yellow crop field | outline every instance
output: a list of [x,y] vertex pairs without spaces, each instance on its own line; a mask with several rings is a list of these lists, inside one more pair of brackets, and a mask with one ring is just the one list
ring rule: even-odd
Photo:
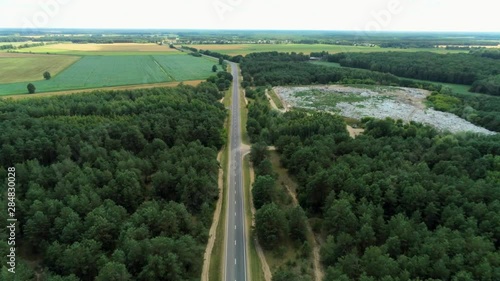
[[51,55],[31,54],[9,53],[0,53],[0,83],[8,83],[43,80],[43,73],[48,70],[52,76],[57,74],[81,58],[77,56]]

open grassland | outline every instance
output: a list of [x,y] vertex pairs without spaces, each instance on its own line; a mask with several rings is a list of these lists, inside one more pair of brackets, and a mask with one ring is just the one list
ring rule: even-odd
[[198,49],[216,51],[224,54],[233,55],[244,55],[255,52],[267,52],[271,51],[286,52],[294,52],[298,53],[301,52],[307,54],[314,52],[328,51],[329,53],[352,52],[377,52],[400,51],[406,52],[427,51],[439,53],[449,53],[464,52],[466,51],[448,50],[441,48],[409,48],[407,49],[391,48],[369,47],[365,46],[347,46],[339,45],[317,44],[206,44],[202,45],[187,45],[191,47]]
[[[136,56],[85,56],[58,75],[49,80],[33,82],[36,86],[37,92],[49,92],[78,89],[84,89],[127,85],[148,84],[166,82],[205,79],[212,74],[211,68],[214,63],[204,58],[198,58],[183,54],[165,56],[161,55],[154,56],[150,55]],[[7,95],[27,93],[26,82],[17,82],[19,83],[0,84],[0,95]]]
[[84,44],[60,43],[37,47],[27,48],[20,50],[20,52],[43,53],[57,54],[78,55],[82,56],[89,55],[126,55],[149,54],[178,54],[177,49],[172,49],[167,45],[160,45],[152,43],[126,43],[104,44]]
[[10,83],[43,80],[43,73],[48,70],[53,76],[59,73],[72,64],[79,60],[81,57],[73,56],[35,55],[26,54],[4,53],[0,53],[0,83]]

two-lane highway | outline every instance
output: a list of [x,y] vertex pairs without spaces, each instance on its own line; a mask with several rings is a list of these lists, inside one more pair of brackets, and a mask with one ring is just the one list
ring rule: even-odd
[[246,243],[244,194],[242,176],[242,157],[240,149],[241,139],[239,78],[238,65],[235,63],[230,63],[233,79],[231,114],[230,144],[228,178],[227,207],[225,251],[224,281],[247,281]]

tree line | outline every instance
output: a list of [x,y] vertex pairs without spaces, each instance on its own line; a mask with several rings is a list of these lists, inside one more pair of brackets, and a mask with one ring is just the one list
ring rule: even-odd
[[468,54],[439,54],[428,52],[388,52],[386,53],[378,52],[372,53],[347,53],[331,54],[324,57],[327,61],[340,63],[341,66],[366,69],[379,72],[390,73],[402,77],[418,79],[439,82],[470,85],[475,84],[469,91],[478,91],[492,95],[500,95],[499,84],[496,83],[498,79],[487,79],[488,77],[500,74],[500,61],[487,57]]
[[[7,167],[16,167],[17,199],[16,215],[20,226],[17,238],[22,244],[15,247],[23,249],[16,273],[18,280],[163,280],[195,280],[200,277],[204,251],[218,190],[217,180],[219,164],[215,158],[226,138],[223,128],[227,110],[218,102],[223,96],[214,83],[204,82],[195,87],[182,85],[175,88],[160,88],[122,91],[103,91],[42,99],[29,99],[18,101],[0,100],[0,122],[3,132],[0,138],[0,177],[5,179]],[[3,256],[7,255],[7,244],[3,243],[0,250]],[[36,270],[29,266],[26,260],[35,260]],[[2,268],[2,276],[7,277],[5,264]],[[3,212],[1,216],[5,221],[7,215]],[[5,232],[1,232],[2,239],[6,239]]]
[[199,56],[204,55],[214,57],[219,59],[220,60],[226,60],[238,63],[242,62],[243,56],[239,55],[236,56],[232,56],[209,50],[198,50],[197,48],[191,47],[184,45],[181,46],[181,47],[192,52],[191,55],[195,56]]
[[301,53],[290,53],[264,52],[262,53],[253,53],[249,54],[242,60],[241,67],[243,78],[242,86],[261,86],[322,84],[334,83],[351,84],[370,84],[393,85],[407,87],[423,88],[433,91],[440,91],[443,86],[429,83],[400,78],[392,74],[360,69],[350,68],[339,68],[317,65],[309,63],[309,56]]
[[287,248],[291,246],[295,248],[297,255],[293,258],[294,262],[288,262],[273,272],[273,281],[310,280],[310,271],[302,267],[310,262],[311,248],[307,240],[307,219],[305,211],[299,206],[294,206],[286,189],[283,185],[279,186],[276,173],[273,169],[268,146],[270,136],[267,129],[270,125],[270,121],[277,116],[276,112],[271,110],[263,86],[255,89],[246,88],[246,95],[251,101],[248,106],[248,121],[246,126],[252,141],[250,160],[254,168],[256,177],[252,186],[252,192],[253,204],[256,210],[255,219],[255,232],[263,248],[278,257],[282,258]]
[[473,50],[470,52],[471,54],[483,57],[495,59],[500,59],[500,50],[498,49],[492,49],[480,48],[482,49]]
[[76,35],[62,36],[43,36],[31,39],[32,41],[41,42],[71,42],[77,44],[84,44],[89,43],[102,44],[125,43],[156,43],[162,40],[163,37],[156,37],[144,35],[145,36],[137,35],[119,35],[108,37],[110,36],[103,36],[100,34],[90,35],[80,36]]

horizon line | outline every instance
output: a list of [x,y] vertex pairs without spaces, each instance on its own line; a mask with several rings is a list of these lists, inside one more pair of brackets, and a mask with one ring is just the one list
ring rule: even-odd
[[0,27],[0,30],[14,30],[18,31],[25,30],[26,32],[60,30],[101,30],[105,31],[114,30],[128,30],[149,31],[147,30],[156,31],[270,31],[293,32],[349,32],[356,33],[354,32],[369,33],[403,33],[407,32],[412,33],[472,33],[495,34],[500,34],[500,31],[483,31],[461,30],[369,30],[369,31],[353,29],[254,29],[250,28],[236,29],[227,28],[229,29],[207,28],[154,28],[132,27],[48,27],[36,28],[14,27]]

